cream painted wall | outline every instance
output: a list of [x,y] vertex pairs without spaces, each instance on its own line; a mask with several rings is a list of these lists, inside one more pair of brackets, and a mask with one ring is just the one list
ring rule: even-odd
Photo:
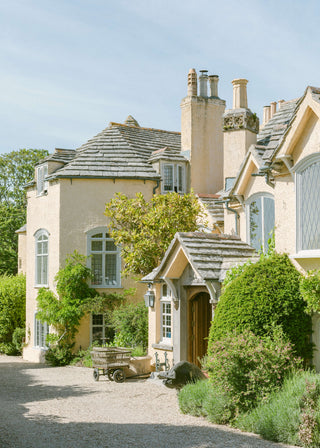
[[[121,180],[103,179],[99,180],[91,179],[62,179],[58,181],[50,182],[47,195],[37,197],[35,188],[28,190],[27,237],[27,250],[29,262],[27,266],[27,340],[28,344],[24,351],[24,358],[36,362],[43,360],[43,354],[40,350],[33,347],[34,335],[34,315],[37,307],[36,300],[38,290],[35,286],[35,244],[34,233],[41,228],[46,229],[49,233],[49,288],[55,291],[54,277],[67,256],[76,250],[80,253],[86,255],[87,251],[86,245],[87,241],[86,232],[96,227],[105,226],[108,218],[104,215],[105,205],[118,191],[126,193],[129,197],[133,197],[136,192],[142,192],[147,199],[151,198],[155,182],[139,180]],[[136,287],[136,293],[133,300],[138,301],[142,299],[146,289],[145,285],[128,278],[122,278],[121,288],[99,289],[99,291],[109,292],[114,291],[119,292],[131,287]],[[90,343],[90,317],[85,317],[82,321],[76,340],[76,349],[80,346],[85,349]]]
[[22,232],[18,234],[18,274],[26,274],[27,253],[27,236],[26,232]]
[[224,179],[228,177],[236,177],[240,167],[249,148],[252,144],[256,143],[257,134],[254,133],[246,129],[239,130],[230,130],[224,131],[223,135],[224,143],[224,161],[223,165],[224,171]]

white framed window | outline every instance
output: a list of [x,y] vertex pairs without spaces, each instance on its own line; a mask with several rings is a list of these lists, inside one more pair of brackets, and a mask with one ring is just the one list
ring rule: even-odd
[[49,326],[47,323],[43,323],[39,320],[37,318],[37,313],[35,313],[34,320],[34,347],[39,348],[47,348],[46,338],[49,333]]
[[173,192],[184,193],[185,191],[185,174],[184,165],[180,164],[174,164],[164,163],[162,170],[162,189],[163,193],[169,192]]
[[162,284],[162,292],[160,301],[161,311],[161,342],[167,343],[170,342],[171,344],[172,334],[172,297],[170,289],[168,288],[166,284]]
[[268,249],[268,241],[271,237],[274,230],[275,222],[275,218],[274,199],[272,195],[267,193],[259,193],[250,197],[247,203],[246,209],[247,221],[247,240],[251,246],[255,248],[258,251],[262,249],[265,253]]
[[91,282],[91,285],[96,288],[98,287],[105,288],[114,288],[121,287],[121,274],[120,276],[121,264],[120,249],[115,244],[113,240],[109,235],[106,228],[97,228],[88,232],[87,251],[89,258],[90,267],[93,275]]
[[320,153],[315,153],[300,161],[295,168],[296,174],[296,239],[297,251],[308,250],[315,250],[320,249],[320,197],[319,193],[320,189]]
[[91,334],[90,341],[91,339],[91,344],[96,342],[100,345],[111,342],[114,337],[114,331],[110,324],[108,323],[106,318],[104,314],[91,314]]
[[48,186],[48,182],[44,180],[46,179],[45,178],[48,174],[48,166],[49,165],[46,164],[38,166],[36,171],[37,173],[37,194],[38,196],[43,195],[46,193],[47,193]]
[[48,232],[44,229],[39,229],[35,234],[35,277],[35,282],[36,286],[48,286],[48,244],[49,236]]

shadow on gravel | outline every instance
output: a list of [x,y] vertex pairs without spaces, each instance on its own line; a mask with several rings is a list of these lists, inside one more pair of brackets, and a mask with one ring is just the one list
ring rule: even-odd
[[[63,387],[38,384],[32,378],[32,370],[51,368],[43,365],[22,363],[0,363],[0,447],[12,448],[143,448],[279,448],[280,445],[242,434],[224,430],[216,427],[196,426],[186,426],[138,424],[90,423],[64,423],[57,417],[38,416],[35,418],[25,417],[27,410],[25,404],[34,401],[57,399],[87,395],[96,392],[77,386]],[[77,412],[73,407],[72,411],[75,416]],[[106,406],[108,398],[106,394]],[[152,406],[158,406],[155,402]]]

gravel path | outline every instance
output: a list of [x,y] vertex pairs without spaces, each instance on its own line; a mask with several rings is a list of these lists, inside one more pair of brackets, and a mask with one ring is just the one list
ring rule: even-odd
[[254,435],[244,433],[222,426],[218,426],[208,423],[205,419],[184,415],[179,412],[176,391],[165,388],[159,380],[132,380],[119,384],[101,378],[99,382],[93,382],[92,369],[77,367],[52,367],[24,362],[21,358],[0,356],[0,448],[118,448],[122,447],[139,448],[164,448],[168,447],[177,448],[278,448],[284,445],[267,442]]

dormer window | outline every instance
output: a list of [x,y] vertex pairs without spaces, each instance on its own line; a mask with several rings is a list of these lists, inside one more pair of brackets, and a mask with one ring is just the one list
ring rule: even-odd
[[163,184],[162,191],[163,193],[172,192],[184,193],[185,191],[184,167],[182,164],[168,163],[163,163],[163,173],[162,177],[163,179],[162,186]]
[[38,196],[43,195],[47,193],[48,186],[48,182],[44,180],[48,173],[48,165],[46,164],[43,165],[37,167],[37,194]]

